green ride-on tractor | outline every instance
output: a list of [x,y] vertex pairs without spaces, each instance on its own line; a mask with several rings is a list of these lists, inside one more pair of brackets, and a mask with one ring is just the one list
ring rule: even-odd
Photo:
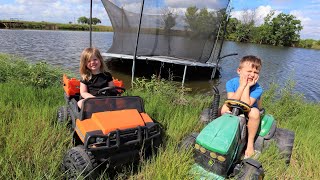
[[[100,96],[85,99],[82,104],[82,108],[79,109],[77,103],[80,99],[80,91],[79,89],[80,81],[74,78],[69,79],[65,74],[63,80],[64,96],[66,101],[66,105],[60,107],[57,113],[57,118],[58,122],[64,122],[69,125],[72,131],[72,137],[73,147],[66,152],[63,159],[62,168],[64,175],[67,179],[78,179],[80,175],[90,179],[95,179],[97,175],[97,170],[101,164],[108,167],[120,167],[125,164],[137,162],[141,156],[145,157],[154,153],[159,147],[162,142],[162,129],[159,123],[155,122],[144,110],[144,104],[142,98],[135,96],[119,96],[126,90],[122,87],[107,87],[99,90]],[[120,84],[114,80],[115,85]]]
[[181,148],[193,148],[195,163],[191,171],[202,179],[223,179],[232,177],[236,179],[264,179],[264,171],[261,164],[257,160],[258,157],[263,150],[267,148],[269,144],[274,140],[287,164],[290,163],[295,134],[291,131],[276,127],[276,122],[273,116],[264,113],[264,110],[261,111],[261,122],[256,136],[254,145],[256,153],[253,157],[244,159],[244,150],[246,149],[247,139],[247,128],[246,124],[248,119],[247,114],[250,110],[251,107],[247,104],[238,100],[228,99],[224,102],[230,109],[232,113],[226,113],[218,117],[219,104],[220,98],[218,89],[214,86],[214,98],[210,108],[204,110],[200,117],[200,121],[207,123],[204,129],[199,133],[193,133],[185,138],[182,142]]

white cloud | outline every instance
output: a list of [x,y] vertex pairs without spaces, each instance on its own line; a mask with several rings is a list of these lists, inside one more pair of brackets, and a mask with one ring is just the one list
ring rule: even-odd
[[295,17],[301,21],[301,25],[303,26],[303,29],[300,34],[301,34],[301,38],[305,39],[308,38],[315,38],[320,39],[320,26],[319,28],[320,20],[317,19],[319,18],[315,18],[313,17],[318,17],[320,16],[320,12],[315,10],[294,10],[289,13],[295,16]]
[[176,8],[185,8],[193,6],[197,6],[195,7],[202,9],[200,8],[205,8],[205,7],[209,8],[218,7],[219,9],[222,8],[226,7],[228,1],[224,0],[226,1],[208,0],[165,0],[165,4],[169,7]]
[[304,25],[309,25],[311,22],[311,18],[307,17],[306,18],[304,14],[306,14],[300,10],[294,10],[289,13],[290,14],[294,16],[301,21],[301,25],[306,26]]
[[[13,3],[7,4],[0,4],[0,17],[5,20],[11,18],[29,21],[40,21],[57,22],[64,23],[75,22],[79,17],[83,16],[90,17],[90,1],[86,0],[32,0],[34,1],[26,0],[18,0]],[[93,0],[93,17],[97,17],[101,20],[104,25],[110,25],[110,22],[106,12],[102,5],[101,0]]]
[[34,5],[45,4],[49,4],[57,2],[59,0],[31,0],[33,1],[27,0],[17,0],[15,1],[19,4],[28,5]]
[[[253,17],[254,21],[255,21],[255,25],[259,26],[260,25],[264,23],[264,18],[273,10],[271,6],[267,5],[268,6],[260,6],[255,9],[256,10],[247,9],[249,10],[233,11],[231,13],[231,17],[237,18],[238,19],[242,21],[245,21],[244,16],[244,14],[246,14],[251,17]],[[281,13],[281,11],[273,11],[275,12],[274,16],[275,16]]]
[[2,15],[8,14],[12,15],[16,14],[20,14],[26,11],[26,10],[25,6],[20,6],[16,7],[16,6],[4,4],[5,5],[0,5],[0,14],[4,14]]

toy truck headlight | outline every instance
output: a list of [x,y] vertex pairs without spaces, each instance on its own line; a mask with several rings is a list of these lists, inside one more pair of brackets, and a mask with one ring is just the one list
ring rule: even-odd
[[89,140],[89,144],[92,144],[105,142],[105,138],[99,137],[91,137]]
[[104,138],[100,137],[97,137],[96,140],[97,143],[101,143],[104,142]]
[[89,141],[88,139],[89,144],[94,144],[96,142],[96,138],[92,137],[90,137]]

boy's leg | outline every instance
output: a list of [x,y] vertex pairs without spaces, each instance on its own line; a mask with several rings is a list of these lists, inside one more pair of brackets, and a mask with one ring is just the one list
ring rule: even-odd
[[248,157],[252,156],[254,153],[254,139],[255,137],[260,124],[260,113],[258,109],[256,108],[251,108],[251,110],[248,114],[249,120],[247,125],[248,129],[248,139],[247,148],[245,152],[245,156]]

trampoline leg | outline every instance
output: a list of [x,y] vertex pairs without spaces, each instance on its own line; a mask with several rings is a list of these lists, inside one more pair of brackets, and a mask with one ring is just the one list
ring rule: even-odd
[[133,88],[134,77],[135,71],[135,61],[133,58],[132,71],[132,73],[131,84]]
[[185,77],[186,76],[187,66],[185,65],[183,77],[182,83],[182,87],[184,87]]
[[214,79],[216,72],[217,68],[216,70],[217,67],[214,67],[212,71],[211,78],[211,80]]

